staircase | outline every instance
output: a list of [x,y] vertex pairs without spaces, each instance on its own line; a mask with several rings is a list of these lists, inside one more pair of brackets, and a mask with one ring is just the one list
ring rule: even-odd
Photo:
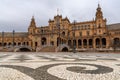
[[42,48],[38,51],[41,52],[55,52],[55,49],[57,49],[53,46],[47,46]]

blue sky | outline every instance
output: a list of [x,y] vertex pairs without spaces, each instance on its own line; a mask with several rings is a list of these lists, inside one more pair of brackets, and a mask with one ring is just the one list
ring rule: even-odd
[[99,2],[101,6],[103,13],[104,18],[107,18],[107,24],[118,23],[120,23],[120,4],[119,6],[120,0],[0,0],[0,31],[5,31],[9,32],[13,30],[20,32],[25,31],[27,31],[29,24],[31,20],[31,17],[34,15],[36,22],[37,26],[43,26],[48,25],[48,20],[53,18],[57,13],[57,8],[59,8],[59,14],[60,14],[64,17],[68,16],[67,17],[71,20],[69,21],[73,22],[73,20],[77,20],[79,22],[88,21],[93,19],[94,17],[95,19],[95,14],[98,3]]

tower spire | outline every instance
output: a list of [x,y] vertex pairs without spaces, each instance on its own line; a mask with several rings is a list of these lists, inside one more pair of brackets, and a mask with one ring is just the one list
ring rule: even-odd
[[100,0],[98,0],[98,6],[100,9]]
[[99,3],[98,2],[98,6],[96,10],[97,10],[96,15],[96,19],[101,18],[103,18],[103,14]]
[[34,15],[33,14],[32,19],[34,19]]
[[100,8],[100,4],[98,2],[98,8]]
[[28,27],[36,27],[36,25],[35,20],[33,15],[30,23],[30,26]]
[[57,8],[57,15],[59,15],[59,8]]

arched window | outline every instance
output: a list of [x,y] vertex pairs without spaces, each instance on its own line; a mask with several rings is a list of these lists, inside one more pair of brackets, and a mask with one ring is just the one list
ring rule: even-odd
[[65,36],[65,32],[62,32],[62,36]]

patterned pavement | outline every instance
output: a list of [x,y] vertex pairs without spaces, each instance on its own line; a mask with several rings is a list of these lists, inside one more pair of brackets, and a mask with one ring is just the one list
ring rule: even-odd
[[0,53],[0,80],[120,80],[120,54],[108,53],[87,53],[83,52],[85,53],[75,53],[77,54],[69,53]]

